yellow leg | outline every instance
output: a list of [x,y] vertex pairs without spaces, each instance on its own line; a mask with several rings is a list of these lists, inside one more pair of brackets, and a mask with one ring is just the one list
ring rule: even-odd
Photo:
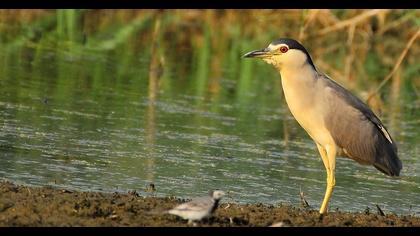
[[326,213],[329,201],[332,195],[333,190],[335,185],[335,164],[336,150],[335,145],[329,145],[325,147],[325,148],[318,144],[317,145],[318,149],[320,153],[324,165],[326,169],[327,175],[327,186],[326,191],[323,202],[320,209],[320,213],[322,214]]

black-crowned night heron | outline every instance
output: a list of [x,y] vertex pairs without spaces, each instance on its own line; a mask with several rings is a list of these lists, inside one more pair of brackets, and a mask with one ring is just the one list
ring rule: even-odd
[[248,52],[242,57],[251,58],[259,58],[272,65],[280,72],[285,99],[292,114],[298,122],[315,142],[327,172],[327,189],[320,210],[321,215],[325,213],[335,185],[335,171],[336,155],[348,157],[362,164],[371,164],[379,170],[389,176],[398,176],[403,165],[397,155],[397,147],[386,128],[375,114],[359,99],[337,83],[317,70],[308,52],[300,43],[292,39],[282,38],[273,42],[265,49]]
[[219,190],[209,191],[209,196],[201,197],[193,199],[192,201],[181,204],[168,211],[168,213],[182,217],[184,219],[188,219],[188,224],[192,223],[197,220],[198,221],[210,216],[217,209],[220,199],[226,194],[222,191]]

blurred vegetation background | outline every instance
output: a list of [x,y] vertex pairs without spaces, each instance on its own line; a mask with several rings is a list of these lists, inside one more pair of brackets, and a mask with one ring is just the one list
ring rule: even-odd
[[[198,94],[217,95],[220,91],[220,78],[231,78],[237,80],[236,92],[246,91],[250,81],[255,77],[255,67],[262,67],[257,63],[250,63],[240,57],[247,51],[264,47],[278,37],[290,37],[300,40],[311,54],[318,68],[366,100],[378,113],[384,109],[383,101],[389,97],[395,100],[402,94],[415,94],[417,102],[420,92],[420,45],[417,39],[420,28],[420,10],[316,10],[170,10],[67,10],[0,10],[0,42],[3,54],[19,52],[23,59],[32,54],[34,64],[44,49],[54,50],[62,54],[81,55],[100,53],[105,53],[111,57],[116,70],[116,79],[124,80],[124,76],[136,72],[139,63],[150,63],[149,89],[157,90],[171,86],[170,75],[171,70],[186,76],[180,80],[194,80],[193,86]],[[267,66],[261,73],[272,77],[279,76]],[[98,69],[97,80],[101,77]]]

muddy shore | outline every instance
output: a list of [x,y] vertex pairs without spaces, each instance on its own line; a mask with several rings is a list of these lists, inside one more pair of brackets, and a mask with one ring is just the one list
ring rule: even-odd
[[[186,200],[167,197],[163,198],[139,196],[136,192],[130,192],[126,194],[114,193],[81,192],[45,187],[39,188],[16,185],[9,182],[1,181],[0,186],[0,226],[178,226],[182,227],[189,226],[186,221],[172,215],[161,213]],[[269,226],[275,224],[279,226],[420,226],[420,217],[408,216],[400,216],[386,213],[382,215],[375,210],[358,213],[332,212],[321,218],[316,210],[306,209],[302,207],[296,207],[283,205],[277,206],[258,204],[251,204],[241,205],[223,202],[212,217],[199,223],[198,226],[210,227]]]

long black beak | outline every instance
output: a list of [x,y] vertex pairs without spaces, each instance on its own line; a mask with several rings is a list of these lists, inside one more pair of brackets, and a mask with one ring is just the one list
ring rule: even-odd
[[255,50],[247,53],[242,56],[244,58],[245,58],[262,57],[266,55],[268,52],[269,51],[265,48],[266,49]]

